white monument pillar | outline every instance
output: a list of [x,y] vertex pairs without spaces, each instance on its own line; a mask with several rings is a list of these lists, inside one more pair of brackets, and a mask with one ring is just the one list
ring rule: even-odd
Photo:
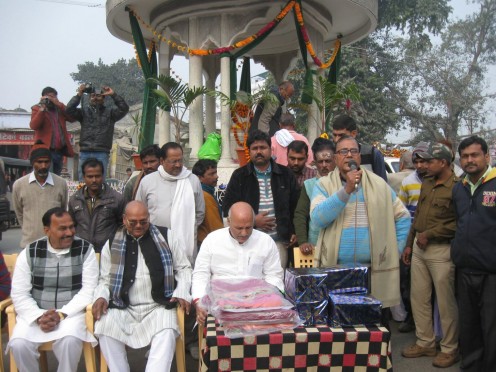
[[[228,166],[233,164],[230,148],[231,124],[231,120],[230,109],[228,105],[221,105],[221,126],[222,148],[222,153],[219,166],[220,165]],[[222,57],[220,60],[221,82],[221,92],[230,97],[230,57]],[[228,35],[232,34],[229,31],[228,15],[222,13],[221,20],[221,45],[226,45],[230,42]]]
[[[170,113],[159,109],[158,124],[159,128],[159,133],[158,144],[160,147],[171,140]],[[163,75],[170,76],[170,63],[173,57],[170,46],[165,42],[161,41],[159,47],[159,57],[158,72]],[[170,36],[170,31],[168,28],[165,33],[166,40],[169,40]]]
[[[205,99],[205,135],[209,134],[216,131],[216,105],[215,98],[206,94]],[[215,90],[215,86],[216,74],[212,72],[211,74],[209,71],[208,77],[205,82],[206,88],[212,91]]]
[[[199,149],[203,143],[203,97],[201,96],[194,100],[189,109],[189,146],[192,150],[191,151],[190,162],[192,163],[197,160],[197,154]],[[190,88],[203,86],[202,73],[202,56],[189,56],[189,86]],[[190,47],[195,48],[199,48],[200,46],[199,23],[197,18],[195,17],[189,19],[189,37]]]

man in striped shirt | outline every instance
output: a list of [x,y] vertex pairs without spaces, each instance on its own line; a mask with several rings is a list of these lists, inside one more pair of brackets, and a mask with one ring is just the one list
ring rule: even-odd
[[255,221],[255,228],[268,234],[274,239],[279,250],[282,268],[286,267],[288,259],[288,247],[297,242],[293,224],[293,217],[299,194],[295,177],[290,169],[275,162],[271,159],[271,141],[268,134],[259,130],[255,130],[249,136],[247,143],[251,161],[246,165],[234,171],[228,184],[224,198],[223,205],[224,216],[227,217],[229,210],[234,203],[244,201],[251,205],[256,214]]

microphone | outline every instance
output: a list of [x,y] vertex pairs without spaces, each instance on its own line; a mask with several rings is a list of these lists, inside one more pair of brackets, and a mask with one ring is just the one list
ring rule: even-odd
[[[348,165],[351,171],[352,170],[358,170],[359,168],[358,169],[358,165],[355,160],[350,160],[348,163]],[[356,181],[355,184],[355,190],[357,190],[358,186],[358,181]]]

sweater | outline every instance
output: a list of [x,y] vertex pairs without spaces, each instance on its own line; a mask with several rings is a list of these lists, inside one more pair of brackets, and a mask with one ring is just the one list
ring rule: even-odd
[[[15,181],[13,186],[12,201],[17,218],[22,228],[22,238],[20,242],[20,247],[23,248],[29,243],[41,238],[45,235],[42,222],[42,217],[47,210],[56,207],[67,208],[68,189],[66,181],[62,178],[50,172],[46,182],[42,188],[36,181],[31,181],[30,177],[34,178],[34,173],[31,173]],[[53,180],[53,184],[49,183]]]
[[208,192],[204,190],[203,194],[205,202],[205,217],[202,223],[198,228],[198,232],[197,237],[198,243],[201,244],[208,234],[211,232],[224,227],[223,221],[220,214],[218,204],[214,197]]

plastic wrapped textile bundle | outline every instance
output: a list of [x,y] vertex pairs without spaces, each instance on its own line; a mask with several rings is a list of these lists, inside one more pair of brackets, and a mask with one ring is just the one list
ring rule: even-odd
[[329,312],[329,325],[332,327],[355,326],[360,325],[374,325],[381,322],[381,313],[382,305],[380,301],[369,295],[351,294],[336,294],[330,293]]
[[328,325],[328,299],[323,301],[315,302],[299,303],[295,305],[298,312],[299,316],[304,322],[304,326],[323,325]]
[[286,323],[299,321],[299,314],[294,310],[283,309],[279,310],[268,310],[248,312],[233,312],[221,311],[216,319],[222,324],[238,325],[248,323],[269,324]]
[[288,299],[295,304],[302,303],[309,303],[327,301],[328,295],[328,288],[326,282],[328,273],[324,269],[318,268],[287,268],[285,275],[285,294]]
[[367,294],[369,286],[369,269],[367,266],[355,265],[337,265],[337,266],[325,268],[327,275],[327,286],[330,292],[330,293],[341,294],[349,293],[363,294]]
[[223,324],[223,330],[226,337],[231,338],[239,338],[249,336],[254,336],[266,334],[274,332],[278,332],[287,329],[292,329],[304,323],[299,319],[299,324],[290,323],[270,324],[255,324],[235,325]]
[[[294,307],[282,294],[276,287],[266,282],[262,279],[248,278],[232,278],[224,279],[219,278],[212,279],[207,289],[207,295],[210,302],[208,309],[211,314],[218,318],[221,311],[232,312],[247,312],[267,310],[286,309],[290,309]],[[208,299],[202,300],[202,303],[206,304]]]

